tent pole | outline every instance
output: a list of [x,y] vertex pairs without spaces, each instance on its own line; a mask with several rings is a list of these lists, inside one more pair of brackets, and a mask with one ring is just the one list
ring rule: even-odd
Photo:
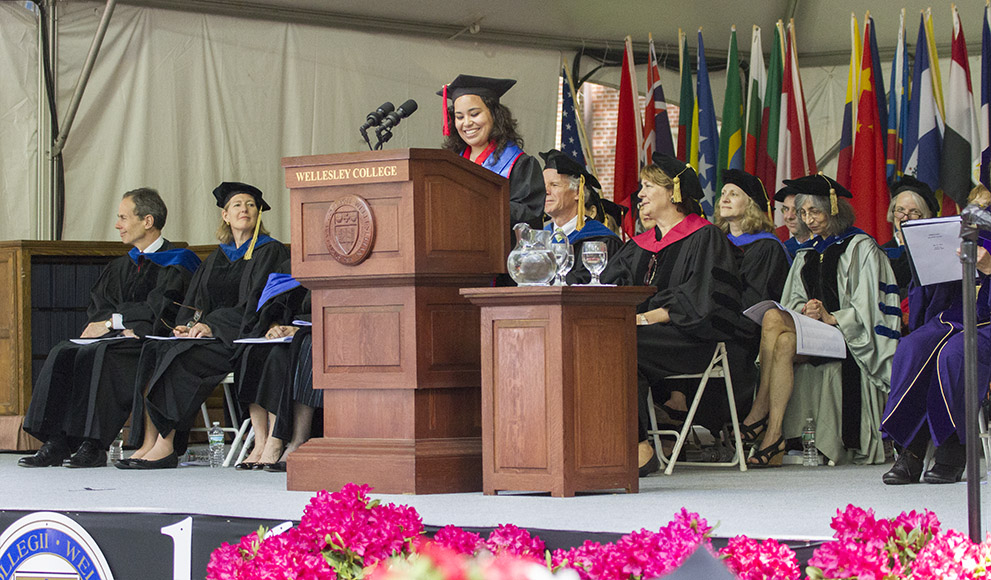
[[58,155],[64,146],[84,91],[106,32],[116,4],[117,0],[108,0],[98,28],[75,88],[62,126],[53,146],[52,155]]

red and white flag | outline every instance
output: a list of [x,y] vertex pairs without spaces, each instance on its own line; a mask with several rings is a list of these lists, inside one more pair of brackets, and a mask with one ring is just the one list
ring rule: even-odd
[[811,135],[798,63],[794,22],[790,21],[787,29],[785,59],[781,98],[781,119],[779,134],[776,181],[774,191],[784,187],[783,180],[796,178],[812,174],[817,171]]
[[630,198],[639,186],[640,154],[642,150],[642,125],[640,116],[631,37],[627,36],[625,40],[625,48],[620,86],[614,172],[614,202],[628,209],[623,219],[622,230],[629,236],[634,236],[634,212],[630,211],[636,202]]

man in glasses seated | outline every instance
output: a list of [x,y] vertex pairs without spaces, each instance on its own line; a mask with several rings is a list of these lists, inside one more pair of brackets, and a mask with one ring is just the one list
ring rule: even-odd
[[41,449],[32,456],[21,458],[18,463],[21,467],[43,467],[63,465],[70,467],[99,467],[107,464],[107,449],[130,415],[135,375],[142,342],[134,339],[149,335],[168,335],[193,273],[201,262],[191,250],[177,248],[161,236],[167,215],[166,205],[157,191],[145,187],[126,192],[119,205],[115,227],[123,243],[133,246],[128,254],[109,262],[92,290],[87,315],[88,322],[77,341],[62,341],[51,350],[35,384],[23,429],[44,443]]

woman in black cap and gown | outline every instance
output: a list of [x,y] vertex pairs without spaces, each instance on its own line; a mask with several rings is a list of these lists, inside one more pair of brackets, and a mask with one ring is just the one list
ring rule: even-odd
[[149,341],[142,351],[137,378],[131,442],[142,446],[130,457],[115,464],[123,469],[156,469],[177,467],[179,453],[185,450],[186,435],[201,404],[226,375],[233,371],[234,340],[256,328],[257,316],[256,308],[268,277],[290,254],[285,246],[269,236],[261,225],[261,212],[271,209],[257,188],[243,183],[224,182],[213,191],[218,207],[222,208],[222,221],[216,233],[221,245],[202,263],[191,282],[178,316],[173,341]]
[[773,308],[764,314],[760,347],[761,381],[752,410],[741,425],[741,435],[760,444],[749,460],[752,467],[781,466],[786,439],[800,437],[808,417],[816,421],[816,446],[831,462],[880,463],[885,460],[878,424],[890,381],[892,358],[899,340],[901,319],[897,286],[887,258],[874,239],[853,225],[855,218],[852,206],[845,199],[853,194],[822,173],[784,182],[799,190],[795,206],[814,237],[799,249],[786,280],[781,302],[784,306],[839,329],[846,346],[845,359],[797,356],[795,325],[789,313]]
[[541,229],[545,193],[544,184],[539,163],[523,151],[523,140],[517,130],[517,122],[508,108],[498,100],[517,82],[512,79],[498,79],[467,75],[461,75],[437,93],[444,98],[444,103],[451,102],[444,120],[444,147],[510,180],[510,226],[520,223],[527,223],[533,228]]
[[609,262],[602,276],[604,283],[656,286],[658,293],[637,307],[637,329],[639,412],[638,428],[641,477],[657,470],[660,464],[647,440],[648,419],[647,392],[652,388],[671,416],[687,409],[687,395],[664,384],[664,378],[671,375],[701,372],[709,364],[717,342],[733,339],[738,330],[740,313],[740,281],[736,260],[736,251],[721,230],[703,218],[698,201],[703,195],[695,170],[683,162],[663,154],[653,154],[653,164],[641,169],[640,214],[655,223],[654,227],[635,237]]

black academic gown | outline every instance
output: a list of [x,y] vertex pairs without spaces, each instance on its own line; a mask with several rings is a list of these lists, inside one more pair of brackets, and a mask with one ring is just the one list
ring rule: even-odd
[[[669,311],[671,323],[637,326],[639,405],[639,433],[641,441],[646,439],[646,430],[649,424],[646,402],[647,388],[654,388],[656,403],[663,403],[674,388],[685,389],[688,385],[665,385],[664,378],[671,375],[702,372],[711,360],[717,341],[731,341],[739,332],[741,282],[737,265],[736,251],[719,228],[707,223],[656,252],[645,249],[631,239],[608,265],[602,277],[603,282],[621,285],[651,285],[657,287],[657,293],[637,307],[638,314],[664,306]],[[700,413],[699,423],[711,427],[721,424],[723,413],[713,408],[713,413]],[[645,235],[660,238],[659,230],[655,229]],[[695,394],[689,390],[686,395],[690,400]],[[701,219],[690,215],[685,221]],[[674,229],[667,235],[677,234]]]
[[[242,418],[251,403],[259,405],[267,411],[274,414],[278,412],[283,392],[291,383],[291,377],[295,362],[291,343],[270,343],[265,344],[241,345],[236,354],[235,379]],[[310,319],[310,291],[304,287],[297,287],[272,297],[261,306],[257,323],[248,336],[262,336],[274,325],[290,326],[294,320]],[[280,267],[280,273],[289,273],[288,261]]]
[[[231,261],[220,247],[208,257],[193,278],[183,304],[203,309],[202,322],[209,326],[215,338],[210,340],[149,341],[142,350],[135,388],[131,443],[139,445],[143,435],[143,414],[145,407],[157,430],[164,436],[174,430],[184,433],[175,439],[176,453],[185,451],[185,434],[191,427],[200,405],[225,376],[234,370],[233,356],[235,352],[233,340],[246,335],[256,328],[258,317],[256,307],[269,274],[290,256],[288,250],[280,241],[272,240],[255,248],[252,260],[241,258]],[[178,321],[182,325],[190,322],[193,313],[188,309],[181,309]]]
[[[73,448],[84,438],[99,440],[102,446],[107,447],[121,429],[131,411],[133,387],[141,345],[139,340],[118,340],[79,345],[66,341],[57,344],[50,352],[34,386],[31,402],[23,424],[24,431],[43,441],[62,434],[67,435]],[[91,300],[87,312],[87,323],[110,319],[113,313],[121,313],[124,326],[141,336],[171,333],[165,321],[174,325],[178,307],[173,303],[182,300],[193,273],[183,265],[161,266],[143,258],[140,268],[129,256],[122,256],[109,263],[90,292]],[[177,249],[166,240],[158,252]],[[121,331],[110,331],[105,337],[117,336]]]
[[546,196],[546,192],[540,163],[533,157],[525,153],[516,160],[509,175],[510,189],[510,226],[520,223],[527,223],[533,228],[538,229],[542,227],[543,210]]
[[895,238],[893,238],[881,246],[887,256],[898,286],[901,300],[905,300],[908,295],[909,286],[912,280],[912,272],[908,254],[904,246],[900,246]]

